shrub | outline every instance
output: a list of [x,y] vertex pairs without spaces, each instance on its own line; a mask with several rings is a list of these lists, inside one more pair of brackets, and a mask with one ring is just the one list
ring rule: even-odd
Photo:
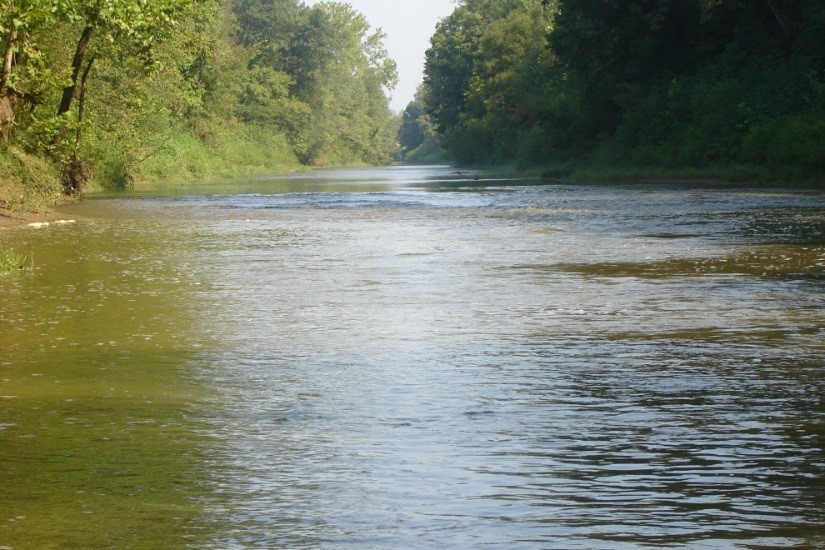
[[16,270],[22,269],[25,265],[26,257],[15,253],[11,248],[0,247],[0,273],[5,273]]

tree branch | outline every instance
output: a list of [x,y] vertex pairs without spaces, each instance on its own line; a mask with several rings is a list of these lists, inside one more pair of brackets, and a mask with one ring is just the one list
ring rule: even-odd
[[91,26],[86,26],[78,42],[72,64],[72,76],[70,85],[65,88],[57,114],[59,116],[69,111],[72,101],[74,98],[87,47],[95,28]]
[[78,124],[76,132],[76,137],[75,146],[79,147],[81,139],[81,135],[82,125],[85,107],[86,91],[86,84],[90,71],[95,60],[93,55],[89,60],[83,73],[81,78],[78,102]]

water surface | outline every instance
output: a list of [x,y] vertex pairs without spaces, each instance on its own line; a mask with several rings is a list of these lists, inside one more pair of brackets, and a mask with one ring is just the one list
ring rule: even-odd
[[34,253],[34,268],[0,279],[0,472],[11,489],[0,494],[0,545],[18,548],[67,547],[657,548],[664,546],[707,548],[809,547],[825,544],[825,451],[823,358],[825,349],[825,194],[813,191],[654,185],[602,186],[541,185],[538,181],[433,167],[333,171],[184,186],[93,198],[66,213],[84,218],[76,225],[0,233],[19,252]]

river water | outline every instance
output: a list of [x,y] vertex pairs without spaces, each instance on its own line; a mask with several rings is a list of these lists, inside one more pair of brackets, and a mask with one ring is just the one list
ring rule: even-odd
[[663,548],[807,548],[825,545],[825,198],[821,191],[678,185],[574,186],[437,167],[323,171],[229,182],[177,185],[127,194],[95,196],[63,212],[79,223],[3,231],[0,242],[30,256],[29,269],[0,278],[0,548]]

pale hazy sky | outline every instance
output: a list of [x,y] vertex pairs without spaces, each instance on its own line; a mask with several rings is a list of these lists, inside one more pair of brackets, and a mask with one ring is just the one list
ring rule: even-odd
[[[429,39],[433,35],[437,22],[451,13],[456,7],[454,0],[337,0],[342,3],[349,3],[355,9],[366,17],[374,29],[380,27],[387,36],[385,42],[391,58],[395,60],[398,66],[399,82],[392,95],[391,107],[397,111],[402,111],[413,98],[416,88],[422,82],[425,50],[429,48]],[[321,0],[305,0],[305,4],[312,5]]]

